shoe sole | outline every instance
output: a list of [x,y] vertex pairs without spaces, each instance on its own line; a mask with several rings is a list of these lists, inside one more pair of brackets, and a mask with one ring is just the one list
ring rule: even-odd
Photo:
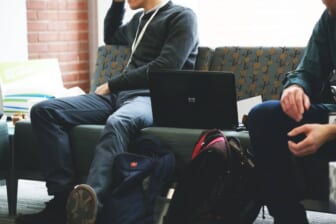
[[67,224],[96,224],[97,206],[97,197],[94,190],[90,186],[85,184],[82,184],[75,187],[70,194],[66,204]]

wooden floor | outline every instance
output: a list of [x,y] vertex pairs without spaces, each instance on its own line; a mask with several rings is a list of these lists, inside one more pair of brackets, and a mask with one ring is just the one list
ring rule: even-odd
[[[44,202],[50,200],[50,196],[47,195],[45,186],[43,182],[20,180],[19,182],[18,195],[18,199],[17,214],[24,214],[37,212],[44,208]],[[8,217],[8,211],[7,202],[6,189],[5,185],[0,185],[0,224],[14,224],[15,217]],[[336,224],[336,215],[332,214],[313,212],[309,211],[308,216],[311,224]],[[265,219],[263,219],[260,212],[258,219],[253,224],[273,224],[273,220],[268,214],[266,209],[265,214]]]

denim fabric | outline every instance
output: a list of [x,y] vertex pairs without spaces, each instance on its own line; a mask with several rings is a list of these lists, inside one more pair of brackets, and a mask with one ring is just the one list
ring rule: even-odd
[[295,127],[307,123],[328,123],[328,109],[322,104],[311,105],[310,109],[304,113],[302,121],[296,122],[283,113],[281,106],[279,101],[267,101],[254,107],[249,114],[247,124],[250,135],[252,150],[255,156],[257,168],[261,184],[260,197],[264,200],[266,204],[274,201],[279,202],[299,201],[303,195],[303,187],[299,177],[300,172],[298,172],[297,163],[298,160],[304,160],[322,156],[330,159],[335,159],[335,152],[331,155],[336,146],[336,141],[329,142],[320,148],[316,154],[300,158],[295,158],[290,152],[287,145],[288,138],[287,133]]
[[74,165],[68,133],[69,129],[76,125],[83,124],[105,124],[104,130],[95,151],[95,157],[91,165],[91,169],[87,181],[96,191],[100,202],[101,202],[101,196],[110,183],[111,169],[115,154],[126,150],[131,138],[135,136],[139,130],[152,124],[152,116],[150,98],[147,96],[135,96],[131,93],[127,98],[127,92],[123,92],[122,96],[117,94],[113,94],[102,96],[92,94],[48,100],[37,104],[31,109],[31,120],[34,133],[39,143],[39,153],[42,167],[45,177],[49,194],[52,195],[62,191],[72,189],[76,183]]
[[126,150],[130,144],[130,140],[134,138],[138,134],[140,129],[150,126],[153,122],[150,98],[145,96],[139,96],[129,100],[123,101],[123,103],[118,110],[108,117],[105,127],[99,142],[97,145],[94,159],[91,165],[87,182],[96,192],[99,204],[99,207],[101,207],[106,194],[106,192],[112,181],[112,172],[113,162],[116,155]]

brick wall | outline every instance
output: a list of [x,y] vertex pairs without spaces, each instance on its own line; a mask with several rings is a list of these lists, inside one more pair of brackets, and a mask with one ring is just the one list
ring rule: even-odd
[[27,4],[28,41],[28,55],[29,59],[49,58],[58,58],[65,88],[76,86],[81,87],[84,91],[89,91],[89,63],[88,20],[88,7],[87,0],[26,0]]

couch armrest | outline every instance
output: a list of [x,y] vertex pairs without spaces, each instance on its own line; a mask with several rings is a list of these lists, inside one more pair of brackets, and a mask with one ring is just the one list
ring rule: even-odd
[[3,121],[4,122],[0,122],[0,171],[4,171],[7,175],[8,174],[10,162],[10,152],[9,139],[7,123]]
[[79,125],[71,129],[70,134],[71,143],[72,145],[73,155],[76,171],[77,176],[80,182],[83,182],[86,178],[88,174],[91,162],[94,156],[95,147],[98,142],[104,127],[104,125]]

